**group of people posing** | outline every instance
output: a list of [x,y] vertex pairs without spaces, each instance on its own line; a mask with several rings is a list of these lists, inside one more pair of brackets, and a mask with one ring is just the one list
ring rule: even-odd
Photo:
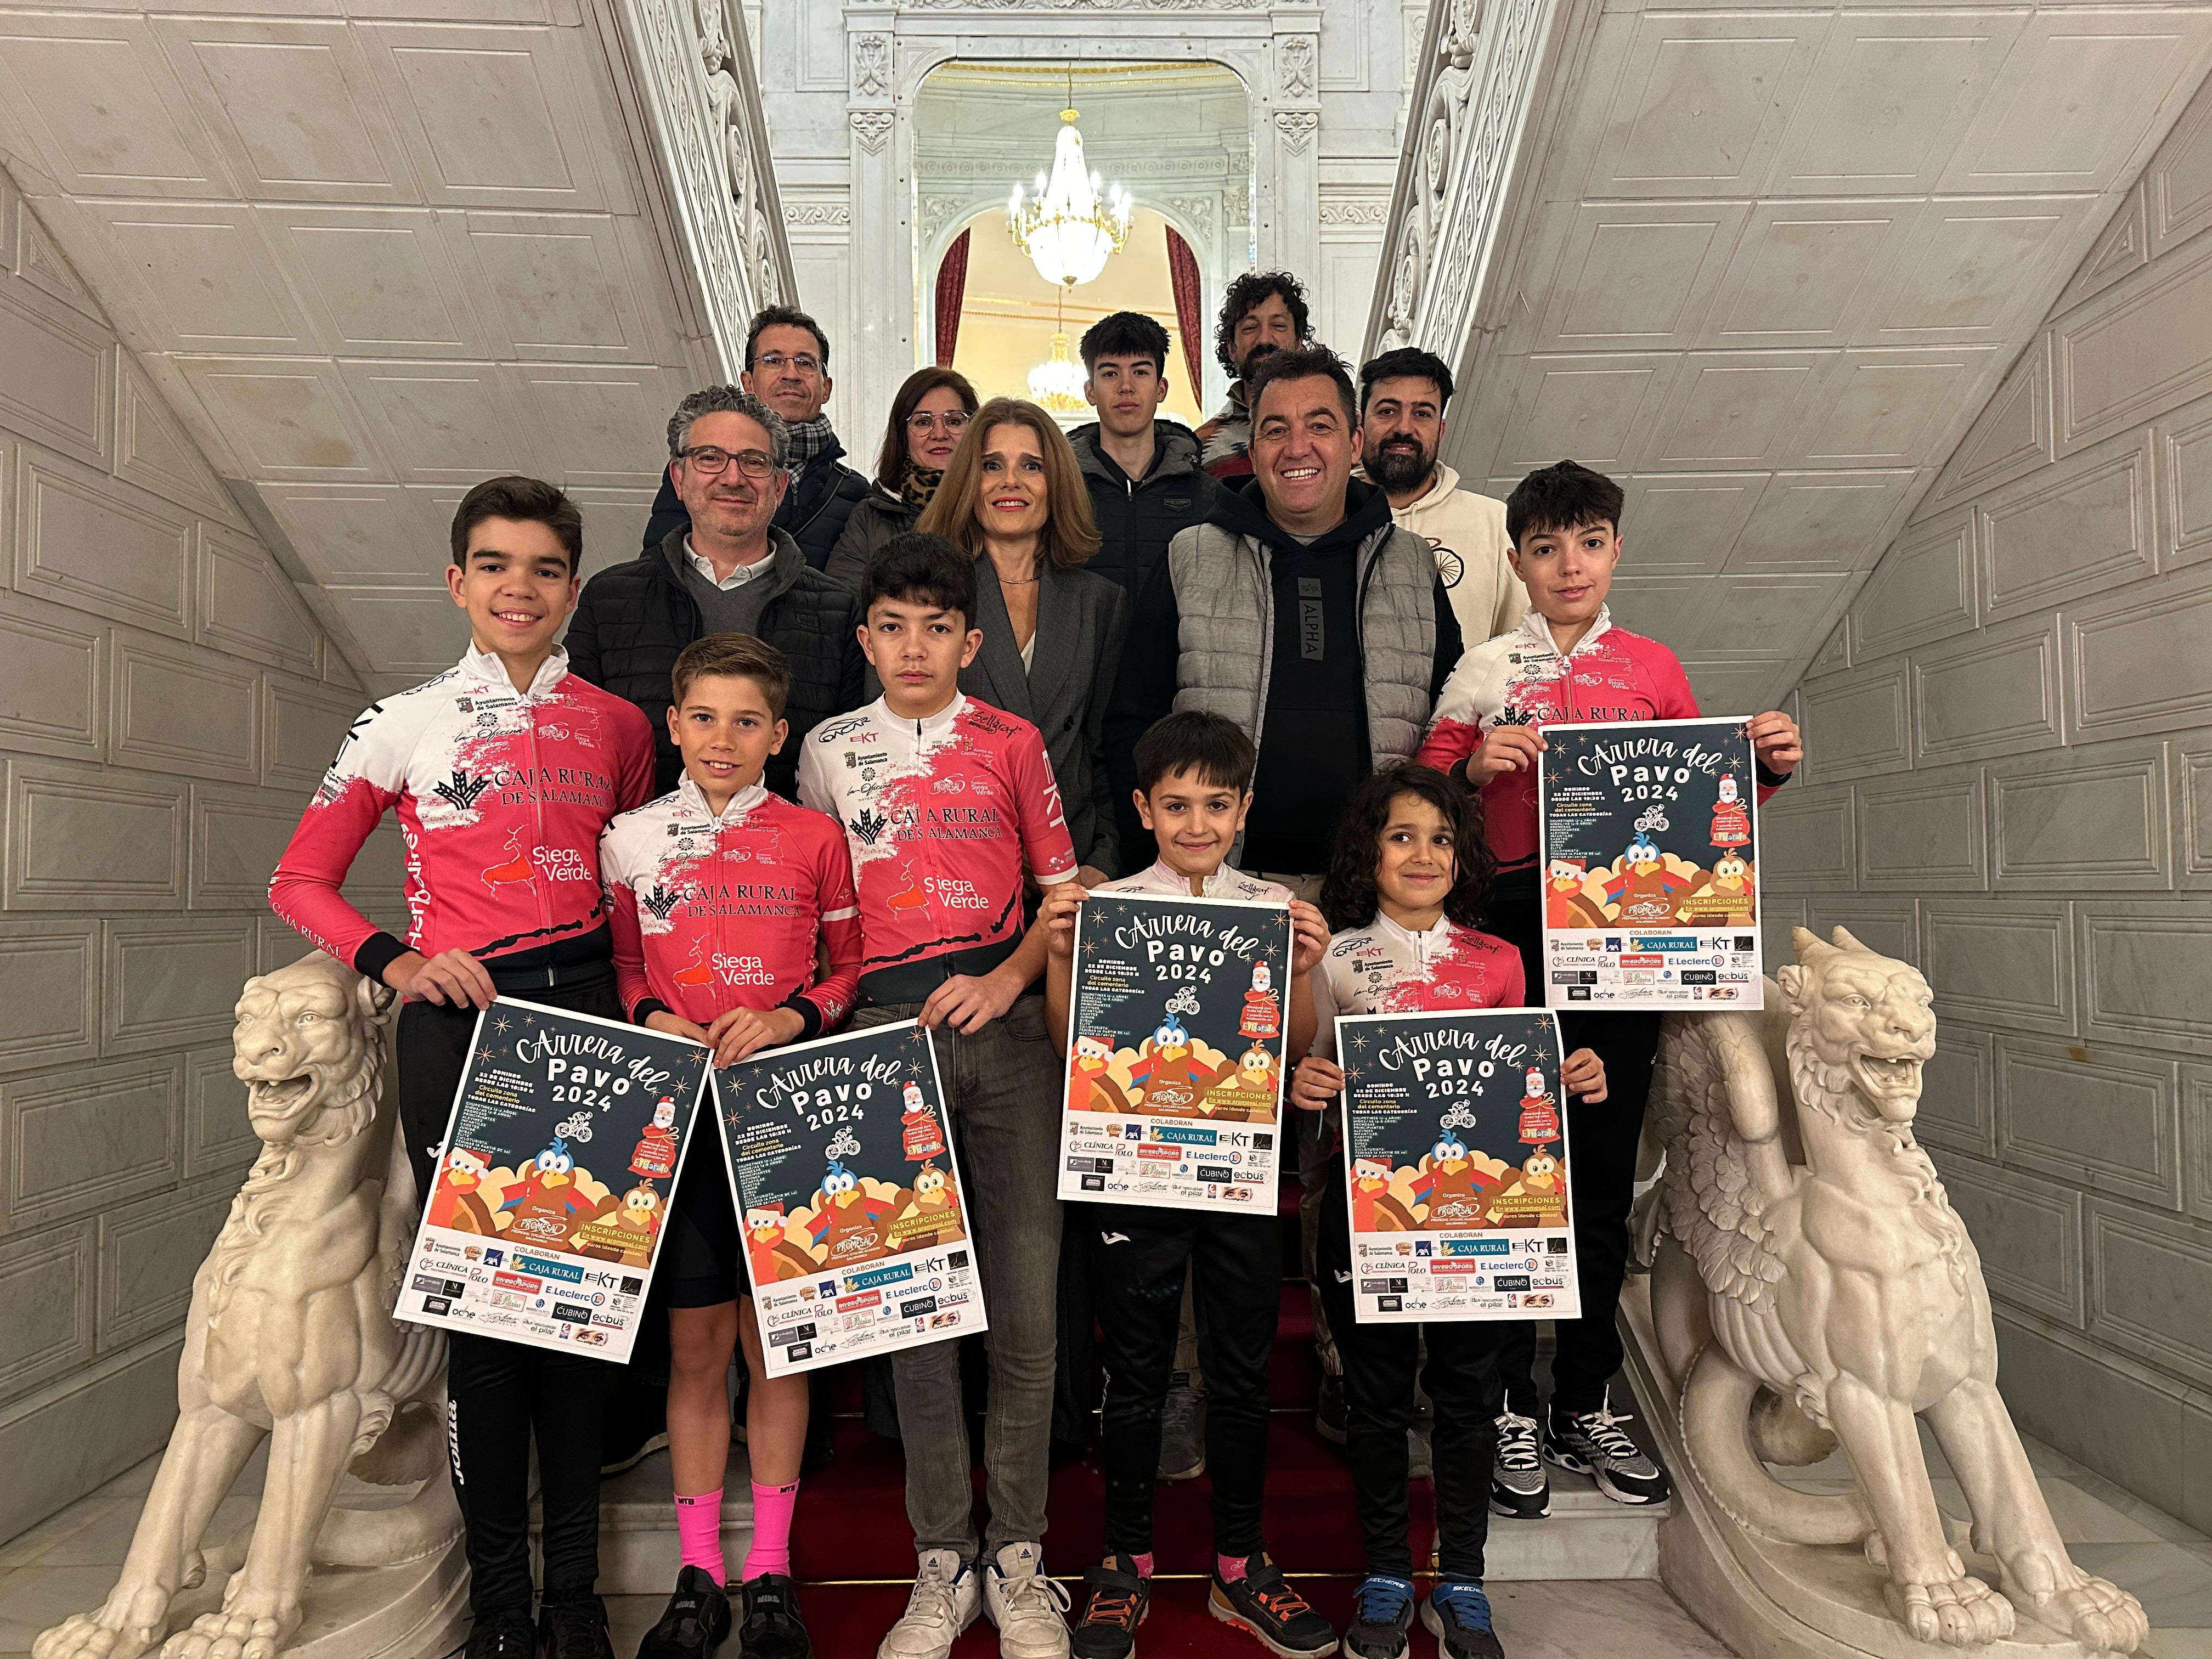
[[[581,581],[581,517],[559,489],[517,477],[478,484],[454,515],[447,580],[471,638],[454,669],[371,707],[351,729],[270,880],[274,909],[321,948],[397,991],[399,1130],[427,1192],[479,1010],[502,994],[700,1039],[720,1065],[838,1030],[915,1018],[933,1030],[989,1321],[980,1532],[957,1342],[904,1350],[890,1361],[918,1571],[880,1659],[941,1659],[980,1614],[1009,1659],[1127,1659],[1151,1603],[1155,1480],[1211,1472],[1216,1557],[1208,1607],[1274,1653],[1395,1659],[1419,1617],[1451,1659],[1501,1655],[1482,1583],[1488,1517],[1548,1515],[1548,1468],[1579,1472],[1624,1504],[1658,1502],[1668,1483],[1610,1408],[1633,1162],[1658,1034],[1655,1013],[1563,1015],[1582,1318],[1559,1323],[1547,1408],[1537,1398],[1534,1322],[1360,1326],[1352,1316],[1332,1014],[1542,1005],[1534,775],[1543,722],[1687,718],[1698,710],[1669,650],[1611,624],[1605,599],[1622,546],[1619,487],[1570,460],[1530,473],[1503,503],[1463,489],[1439,459],[1452,376],[1427,352],[1390,351],[1358,372],[1313,343],[1299,283],[1267,272],[1231,284],[1215,344],[1234,380],[1227,409],[1196,433],[1160,417],[1170,339],[1151,317],[1109,315],[1080,344],[1097,422],[1066,434],[1045,411],[929,367],[899,389],[871,480],[848,468],[829,421],[830,342],[803,312],[773,307],[753,321],[741,381],[688,396],[669,420],[667,478],[640,554]],[[1322,1381],[1319,1427],[1348,1446],[1369,1571],[1341,1634],[1285,1579],[1262,1539],[1269,1366],[1285,1267],[1276,1217],[1075,1203],[1055,1197],[1071,952],[1079,906],[1100,891],[1285,902],[1294,927],[1288,1098]],[[793,1592],[789,1541],[811,1407],[805,1377],[763,1377],[741,1228],[720,1159],[689,1158],[673,1198],[654,1292],[671,1311],[667,1422],[683,1568],[639,1659],[704,1659],[735,1630],[744,1659],[802,1659],[812,1651]],[[472,1575],[469,1659],[611,1659],[596,1581],[600,1427],[623,1371],[602,1361],[452,1332],[449,1442]],[[1086,1571],[1079,1608],[1042,1565],[1057,1361],[1087,1431],[1097,1331],[1108,1556]],[[388,809],[406,837],[407,938],[379,929],[340,893],[351,860]],[[720,1551],[732,1358],[744,1353],[753,1531],[735,1576]],[[1773,711],[1749,721],[1763,798],[1801,757],[1794,722]],[[1434,1478],[1437,1560],[1411,1559],[1407,1486]],[[559,1452],[542,1458],[542,1595],[532,1582],[532,1437]]]

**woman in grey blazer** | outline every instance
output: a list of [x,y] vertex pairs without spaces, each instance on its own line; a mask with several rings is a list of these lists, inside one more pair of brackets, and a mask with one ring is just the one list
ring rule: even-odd
[[[969,421],[916,530],[945,537],[967,550],[977,563],[977,614],[972,623],[984,635],[976,658],[959,676],[963,692],[1032,722],[1042,734],[1085,886],[1116,874],[1121,863],[1103,748],[1103,722],[1127,626],[1127,596],[1119,584],[1083,568],[1100,544],[1086,486],[1069,442],[1043,409],[1022,399],[989,400]],[[1129,849],[1139,867],[1150,861],[1147,849]]]

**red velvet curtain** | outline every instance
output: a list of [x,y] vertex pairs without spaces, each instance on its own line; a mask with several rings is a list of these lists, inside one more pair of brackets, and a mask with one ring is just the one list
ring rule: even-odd
[[1184,239],[1171,226],[1166,228],[1167,258],[1178,325],[1193,399],[1202,399],[1204,325],[1200,311],[1200,278],[1194,255]]
[[935,362],[948,367],[954,360],[969,261],[972,231],[964,230],[948,248],[938,271],[935,290]]

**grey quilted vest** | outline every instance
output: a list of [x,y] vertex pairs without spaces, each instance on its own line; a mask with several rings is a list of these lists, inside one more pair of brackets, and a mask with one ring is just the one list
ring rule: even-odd
[[[1262,543],[1209,521],[1183,531],[1170,543],[1168,556],[1180,618],[1178,686],[1174,708],[1203,709],[1233,720],[1258,744],[1270,673],[1273,633],[1273,589]],[[1431,709],[1431,690],[1436,647],[1435,556],[1424,539],[1387,522],[1365,538],[1356,550],[1359,642],[1366,696],[1370,755],[1377,769],[1408,761],[1418,749]]]

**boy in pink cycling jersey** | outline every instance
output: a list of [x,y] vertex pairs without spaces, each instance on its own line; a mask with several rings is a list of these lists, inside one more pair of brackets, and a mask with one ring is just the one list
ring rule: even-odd
[[[1605,603],[1624,543],[1619,532],[1624,493],[1611,479],[1568,459],[1528,474],[1506,501],[1510,557],[1532,605],[1520,627],[1468,650],[1445,685],[1417,760],[1461,780],[1480,793],[1485,839],[1498,866],[1485,928],[1519,949],[1529,987],[1544,985],[1536,799],[1537,725],[1693,718],[1700,712],[1680,661],[1665,645],[1614,625]],[[1500,1515],[1534,1519],[1550,1513],[1546,1462],[1591,1476],[1605,1496],[1630,1505],[1661,1502],[1670,1489],[1667,1474],[1620,1430],[1606,1389],[1624,1358],[1613,1314],[1626,1268],[1635,1158],[1656,1051],[1660,1016],[1653,1012],[1562,1015],[1565,1048],[1594,1049],[1603,1063],[1608,1093],[1601,1103],[1570,1096],[1566,1112],[1577,1160],[1575,1227],[1583,1316],[1559,1323],[1549,1420],[1541,1426],[1533,1379],[1535,1323],[1515,1321],[1504,1327],[1498,1362],[1505,1395],[1492,1473],[1492,1510]],[[1761,800],[1783,784],[1802,755],[1797,729],[1789,714],[1770,710],[1748,721]]]
[[894,538],[870,565],[862,586],[862,646],[884,690],[877,702],[811,732],[798,765],[800,802],[842,822],[854,862],[865,943],[856,1026],[916,1018],[935,1029],[939,1065],[960,1157],[990,1327],[985,1459],[989,1516],[979,1562],[956,1343],[939,1343],[898,1352],[893,1362],[919,1569],[908,1608],[878,1650],[883,1659],[940,1659],[981,1611],[999,1627],[1003,1659],[1058,1659],[1067,1652],[1064,1590],[1042,1574],[1060,1223],[1056,1188],[1060,1067],[1047,1036],[1037,984],[1044,965],[1044,933],[1025,927],[1025,878],[1045,889],[1072,880],[1078,866],[1041,735],[1028,721],[963,696],[957,675],[979,648],[972,560],[944,538],[911,532]]
[[[695,641],[676,659],[667,725],[684,768],[679,787],[610,823],[599,849],[613,932],[616,977],[626,1013],[634,1023],[714,1044],[717,1066],[829,1032],[852,1011],[862,938],[844,836],[838,823],[769,792],[763,774],[789,732],[783,715],[793,676],[782,653],[751,635],[725,632]],[[805,1659],[811,1648],[794,1598],[788,1542],[810,1410],[806,1376],[767,1379],[750,1298],[747,1254],[710,1105],[704,1106],[673,1197],[656,1292],[670,1309],[672,1358],[667,1417],[682,1564],[670,1602],[639,1650],[639,1659],[707,1659],[732,1626],[720,1540],[723,1480],[730,1448],[727,1370],[740,1340],[750,1379],[745,1401],[754,1528],[738,1584],[740,1650],[746,1659]]]

